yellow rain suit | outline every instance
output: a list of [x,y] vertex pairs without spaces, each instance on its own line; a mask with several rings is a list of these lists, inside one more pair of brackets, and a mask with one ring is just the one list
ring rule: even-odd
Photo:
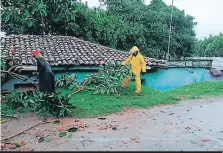
[[[133,56],[132,54],[121,64],[124,65],[125,65],[130,63],[131,67],[131,71],[135,77],[136,89],[135,93],[140,93],[141,91],[141,81],[140,77],[141,71],[144,72],[146,72],[146,62],[144,61],[144,57],[139,53],[138,52],[137,56]],[[132,77],[132,75],[130,76],[123,81],[122,86],[125,87],[127,86]],[[135,45],[133,48],[132,46],[131,53],[133,53],[137,51],[139,51],[139,50]]]

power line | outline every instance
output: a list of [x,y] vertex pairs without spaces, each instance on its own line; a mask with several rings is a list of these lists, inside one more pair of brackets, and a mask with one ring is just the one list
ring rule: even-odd
[[172,0],[172,4],[171,13],[171,19],[170,23],[169,36],[168,47],[168,51],[166,59],[169,60],[169,56],[170,46],[171,35],[172,23],[173,7],[173,1],[175,0]]

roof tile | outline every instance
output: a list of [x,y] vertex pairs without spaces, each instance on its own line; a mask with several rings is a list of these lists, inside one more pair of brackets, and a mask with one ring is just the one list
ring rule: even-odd
[[[1,39],[1,43],[2,51],[7,54],[12,48],[16,49],[15,57],[19,58],[19,63],[23,65],[36,65],[35,58],[31,57],[33,49],[39,49],[44,52],[44,57],[49,61],[50,65],[99,65],[101,60],[109,60],[122,61],[129,56],[127,52],[120,51],[103,46],[98,44],[94,44],[74,37],[68,36],[60,36],[38,35],[12,35]],[[156,65],[156,62],[164,63],[164,61],[145,57],[146,64],[147,63],[152,61],[152,65]]]

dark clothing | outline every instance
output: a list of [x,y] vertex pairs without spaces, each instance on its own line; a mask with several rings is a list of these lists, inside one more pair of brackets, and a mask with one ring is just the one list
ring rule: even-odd
[[37,70],[39,73],[39,90],[43,92],[45,91],[50,92],[54,92],[55,90],[55,84],[54,75],[50,67],[48,62],[42,57],[38,57],[40,58],[37,58]]

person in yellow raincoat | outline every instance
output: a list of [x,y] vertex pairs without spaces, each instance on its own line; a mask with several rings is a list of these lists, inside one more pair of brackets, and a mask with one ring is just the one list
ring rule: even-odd
[[[144,57],[139,53],[139,49],[135,46],[133,46],[130,51],[131,54],[130,55],[122,64],[123,65],[130,64],[131,66],[131,71],[132,73],[135,77],[136,89],[135,93],[138,95],[140,95],[141,89],[141,79],[140,77],[141,71],[144,75],[146,71],[146,62],[144,61]],[[130,76],[123,81],[122,86],[124,89],[127,86],[132,77],[132,75]]]

